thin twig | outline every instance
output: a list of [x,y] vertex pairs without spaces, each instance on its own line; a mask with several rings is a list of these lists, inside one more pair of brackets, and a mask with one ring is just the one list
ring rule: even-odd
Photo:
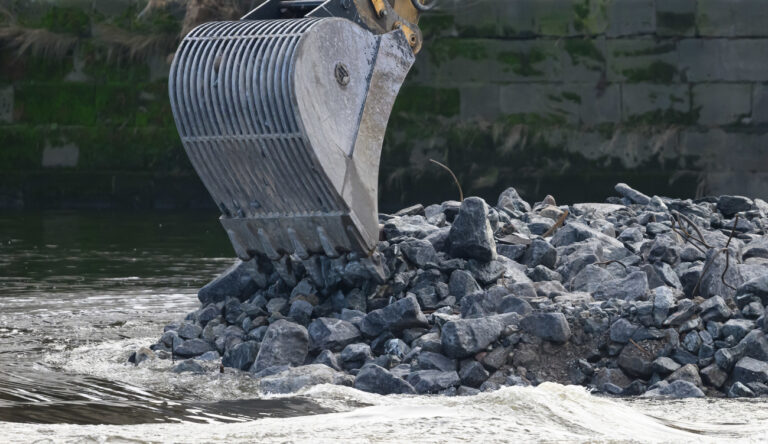
[[606,266],[611,264],[616,263],[620,265],[626,270],[628,269],[627,265],[622,262],[618,260],[609,260],[607,261],[594,263],[594,265],[606,265]]
[[635,342],[634,340],[630,338],[629,341],[638,349],[645,354],[651,358],[653,358],[653,357],[652,353],[648,351]]
[[460,201],[463,202],[464,198],[463,191],[461,186],[456,176],[451,169],[447,166],[433,159],[429,159],[430,161],[431,162],[441,167],[450,173],[459,191],[460,195]]
[[677,212],[678,211],[673,211],[673,215],[674,214],[678,216],[684,220],[696,231],[699,236],[699,240],[707,249],[711,249],[712,247],[706,243],[705,239],[702,233],[696,224],[689,218],[681,213]]
[[734,236],[736,226],[739,220],[739,215],[737,214],[734,219],[734,222],[732,227],[731,228],[731,232],[727,242],[725,246],[726,250],[728,248]]
[[725,276],[729,268],[729,265],[730,251],[727,247],[720,251],[722,251],[725,253],[726,257],[726,265],[723,272],[721,276],[721,281],[724,285],[733,290],[736,291],[736,288],[732,286],[725,281]]
[[563,214],[561,215],[553,226],[542,235],[543,238],[545,238],[555,233],[555,232],[564,222],[569,214],[569,210],[564,210]]
[[[697,249],[704,254],[707,252],[691,241],[692,237],[685,229],[681,222],[677,219],[673,218],[671,227],[674,232],[680,236],[684,238],[684,240],[692,246]],[[676,222],[682,231],[682,233],[675,228]]]

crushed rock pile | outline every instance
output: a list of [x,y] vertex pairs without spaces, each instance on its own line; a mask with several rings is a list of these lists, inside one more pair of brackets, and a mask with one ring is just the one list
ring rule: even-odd
[[287,393],[320,383],[342,384],[378,394],[423,394],[466,395],[510,385],[535,385],[545,381],[583,385],[610,395],[680,397],[722,396],[739,397],[768,396],[768,345],[765,307],[768,303],[768,202],[734,195],[692,200],[649,197],[621,183],[615,189],[621,195],[605,202],[558,206],[550,195],[532,207],[512,187],[502,193],[495,207],[476,197],[429,206],[416,205],[392,215],[381,215],[381,240],[373,257],[286,256],[275,262],[262,257],[238,263],[199,291],[200,308],[182,322],[166,326],[160,342],[132,353],[130,361],[138,365],[149,359],[180,359],[173,372],[210,372],[212,362],[257,379],[264,392]]

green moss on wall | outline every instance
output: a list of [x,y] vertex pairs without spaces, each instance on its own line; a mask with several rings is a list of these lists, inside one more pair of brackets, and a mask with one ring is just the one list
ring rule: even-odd
[[624,70],[622,73],[629,82],[672,83],[676,78],[678,71],[676,67],[668,63],[657,60],[643,67]]
[[443,38],[432,42],[428,51],[431,61],[434,65],[439,66],[444,62],[461,58],[469,60],[479,60],[487,58],[487,44],[481,40],[469,39]]
[[508,51],[502,52],[497,55],[497,59],[503,64],[510,67],[513,72],[521,76],[527,77],[541,75],[543,74],[543,72],[535,68],[535,65],[542,62],[547,59],[547,55],[542,51],[536,48],[531,48],[530,52],[516,52]]
[[429,115],[449,117],[458,115],[460,110],[460,93],[458,89],[454,88],[437,88],[422,86],[407,86],[403,88],[398,96],[393,109],[393,114],[405,113],[422,118]]
[[605,57],[595,44],[593,40],[584,38],[571,38],[565,40],[564,47],[565,51],[568,53],[573,63],[594,62],[604,63]]
[[691,13],[656,12],[657,27],[666,29],[673,32],[684,34],[694,29],[696,24],[696,19],[695,14]]

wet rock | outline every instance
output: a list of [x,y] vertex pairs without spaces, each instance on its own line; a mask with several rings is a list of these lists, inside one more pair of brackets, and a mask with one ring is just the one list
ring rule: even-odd
[[520,327],[528,333],[545,340],[557,343],[566,343],[571,336],[571,331],[565,316],[561,313],[534,313],[523,318],[520,323]]
[[601,368],[593,375],[592,383],[599,391],[606,391],[605,389],[607,385],[613,385],[619,388],[619,392],[621,391],[631,383],[630,379],[623,373],[623,371],[617,368]]
[[394,332],[398,332],[410,328],[424,328],[429,326],[427,319],[423,313],[415,296],[410,295],[398,301],[383,308],[372,311],[365,316],[361,324],[361,332],[370,337],[375,337],[386,330]]
[[203,330],[200,326],[190,322],[183,322],[179,327],[177,331],[177,335],[184,339],[190,339],[199,338]]
[[243,370],[249,370],[255,360],[259,350],[258,344],[254,341],[248,341],[236,345],[225,352],[222,361],[222,366]]
[[433,394],[449,388],[459,386],[461,382],[459,375],[456,371],[422,370],[410,373],[407,377],[407,380],[419,394],[425,394],[429,393]]
[[[129,362],[133,363],[137,365],[143,362],[156,359],[156,355],[154,351],[146,347],[140,347],[136,352],[132,354],[131,358],[129,358]],[[166,333],[171,333],[170,331]]]
[[263,377],[259,380],[259,389],[266,393],[283,394],[296,392],[304,388],[321,384],[336,384],[351,385],[352,381],[345,375],[323,364],[311,364],[305,366],[290,368],[274,375]]
[[206,373],[205,368],[199,363],[192,359],[188,359],[180,362],[174,366],[171,370],[174,373],[192,373],[199,374]]
[[740,342],[739,346],[744,348],[744,355],[761,361],[768,361],[768,340],[763,332],[760,330],[755,329],[746,335]]
[[658,397],[679,399],[684,398],[700,398],[705,396],[703,392],[693,383],[683,380],[678,380],[662,386],[658,388],[648,391],[643,395],[646,397]]
[[681,380],[687,381],[697,386],[702,386],[702,381],[699,375],[698,367],[694,364],[687,364],[674,371],[666,380],[670,382]]
[[327,349],[336,352],[340,351],[347,345],[357,342],[361,337],[360,331],[351,323],[340,319],[330,318],[318,318],[311,323],[308,328],[308,332],[310,340],[310,350],[314,351]]
[[415,389],[406,381],[394,375],[385,369],[377,365],[369,364],[362,368],[355,378],[354,387],[359,390],[383,395],[398,394],[416,394]]
[[451,256],[469,259],[475,259],[482,262],[489,262],[497,257],[496,246],[492,230],[487,218],[488,214],[487,206],[481,198],[469,197],[462,202],[459,212],[451,228],[449,236]]
[[748,397],[753,397],[755,396],[754,392],[741,382],[734,382],[729,389],[727,395],[729,398]]
[[482,364],[474,360],[467,360],[462,363],[459,374],[462,384],[466,386],[476,388],[478,387],[489,378],[490,374],[485,369]]
[[201,339],[191,339],[185,341],[174,350],[174,354],[181,357],[188,358],[195,357],[207,352],[213,350],[209,343]]
[[506,326],[499,315],[490,317],[478,319],[462,319],[447,322],[442,328],[441,337],[441,341],[442,349],[445,355],[452,358],[461,358],[470,356],[484,349],[493,342],[497,340]]
[[668,357],[658,357],[653,361],[652,366],[652,371],[661,375],[664,376],[668,375],[681,368],[681,365],[676,362]]
[[756,382],[764,383],[768,382],[768,362],[761,361],[748,357],[742,357],[735,365],[733,369],[732,376],[733,380],[745,384]]
[[640,349],[633,344],[629,344],[624,347],[619,355],[617,362],[618,365],[627,375],[647,379],[653,374],[654,366],[651,360],[652,357],[645,351]]
[[235,297],[241,300],[248,297],[258,289],[266,286],[266,277],[259,273],[256,266],[256,261],[243,262],[238,260],[235,264],[215,279],[203,287],[198,293],[198,298],[203,305],[224,301],[228,297]]
[[261,346],[253,366],[253,371],[256,372],[273,366],[286,365],[297,366],[303,363],[309,351],[309,335],[306,328],[300,325],[281,319],[271,324],[268,328],[263,339]]

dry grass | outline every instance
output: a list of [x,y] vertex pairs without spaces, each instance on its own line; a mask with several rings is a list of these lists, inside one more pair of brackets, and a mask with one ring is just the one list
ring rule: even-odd
[[4,28],[0,28],[0,42],[4,43],[5,47],[15,51],[20,56],[25,54],[29,54],[46,58],[60,60],[67,56],[70,52],[78,43],[79,38],[71,35],[55,33],[44,29],[31,29],[13,25]]
[[126,55],[128,59],[136,61],[144,61],[155,55],[166,55],[173,52],[178,42],[178,36],[171,34],[140,34],[131,32],[115,26],[103,24],[93,26],[93,36],[100,45],[107,47],[110,58],[118,57],[122,55]]

